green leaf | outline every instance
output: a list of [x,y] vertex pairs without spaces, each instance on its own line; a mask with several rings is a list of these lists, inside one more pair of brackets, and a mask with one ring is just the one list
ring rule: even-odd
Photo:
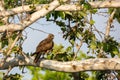
[[99,10],[96,9],[91,9],[90,12],[94,14]]
[[72,39],[68,41],[73,45],[74,45],[75,41]]
[[88,3],[84,3],[84,8],[87,10],[91,9],[91,5]]
[[65,13],[68,15],[72,16],[72,13],[67,11]]
[[48,21],[51,16],[50,12],[49,14],[46,15],[46,18]]
[[86,17],[87,15],[85,12],[81,11],[79,13],[79,17],[82,18],[82,17]]
[[90,24],[92,25],[96,22],[94,20],[90,20]]
[[118,48],[114,46],[113,48],[112,46],[112,53],[114,54],[118,54],[119,53],[119,49]]
[[65,19],[65,13],[64,12],[60,12],[59,15],[62,19]]
[[90,48],[92,49],[96,49],[96,42],[94,41],[93,40],[90,44]]
[[106,43],[103,43],[103,50],[106,52],[110,52],[111,48],[110,50],[111,47],[110,44]]
[[3,48],[8,45],[8,40],[3,40],[2,43],[2,48]]
[[3,22],[3,21],[0,20],[0,26],[5,24]]

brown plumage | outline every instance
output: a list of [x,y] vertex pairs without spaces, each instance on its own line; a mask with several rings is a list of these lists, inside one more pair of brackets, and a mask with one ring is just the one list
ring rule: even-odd
[[47,38],[41,41],[38,45],[35,52],[31,55],[34,56],[32,55],[36,55],[34,61],[36,64],[41,56],[42,54],[44,57],[44,54],[51,50],[52,50],[54,44],[53,39],[54,39],[54,35],[53,34],[49,34]]

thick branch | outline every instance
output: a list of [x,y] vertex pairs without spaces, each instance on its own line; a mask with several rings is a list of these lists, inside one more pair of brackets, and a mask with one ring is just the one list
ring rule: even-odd
[[[18,23],[22,25],[16,25],[12,24],[6,25],[0,27],[0,32],[4,32],[5,30],[9,31],[13,31],[22,30],[24,29],[33,23],[40,18],[43,17],[51,11],[53,10],[60,5],[59,1],[57,0],[55,0],[52,2],[48,5],[47,4],[47,8],[45,7],[44,7],[40,10],[36,12],[31,15],[30,16],[29,20],[23,20],[22,23]],[[63,0],[65,1],[67,0]]]
[[0,26],[0,32],[3,32],[7,30],[8,31],[13,32],[11,31],[16,31],[23,30],[25,28],[21,26],[23,25],[11,24],[6,25]]
[[58,0],[55,0],[49,4],[45,7],[44,7],[38,11],[33,13],[34,14],[31,14],[29,21],[27,20],[23,20],[23,23],[21,23],[24,27],[25,28],[30,25],[34,22],[43,17],[47,14],[53,10],[57,7],[61,5],[60,4]]
[[[11,31],[21,30],[25,28],[40,18],[45,16],[46,14],[55,9],[57,11],[67,11],[65,10],[69,11],[82,10],[82,6],[74,5],[62,5],[60,6],[59,2],[57,0],[53,1],[53,2],[49,4],[36,6],[36,10],[38,10],[38,11],[32,14],[30,18],[30,21],[28,21],[24,20],[21,26],[20,25],[16,25],[12,26],[10,26],[14,24],[5,25],[0,27],[0,32],[4,32],[6,30],[10,31],[13,30]],[[98,8],[113,7],[120,7],[120,1],[100,1],[96,2],[89,2],[90,5],[94,8]],[[29,5],[25,6],[24,5],[24,10],[22,5],[22,7],[18,7],[7,11],[4,11],[0,12],[0,16],[7,16],[12,15],[23,12],[27,11],[31,11],[31,7],[30,9]],[[44,7],[47,6],[48,6],[48,8]],[[63,0],[65,1],[67,0]],[[58,7],[59,6],[61,7]]]
[[118,58],[113,58],[109,59],[107,58],[91,59],[80,61],[72,61],[64,62],[49,60],[43,60],[39,63],[41,64],[34,64],[33,60],[30,56],[26,62],[25,59],[25,58],[21,56],[18,57],[14,58],[9,58],[5,61],[7,62],[2,61],[3,59],[0,60],[0,70],[8,69],[9,67],[24,66],[22,65],[29,66],[33,66],[46,68],[52,70],[66,72],[74,72],[85,71],[100,70],[120,70],[120,59]]
[[74,72],[85,71],[100,70],[120,70],[120,59],[116,59],[112,58],[113,59],[106,59],[108,58],[104,59],[106,58],[102,59],[103,58],[99,59],[91,59],[80,61],[76,61],[62,62],[55,61],[49,60],[45,60],[41,62],[40,67],[44,67],[45,68],[54,70],[58,71],[69,72]]
[[0,11],[3,11],[4,9],[4,1],[2,0],[0,0]]
[[106,1],[101,1],[89,2],[89,3],[92,7],[93,8],[116,8],[120,7],[119,3],[120,5],[120,1],[116,0],[104,0]]
[[[62,5],[60,6],[59,2],[56,0],[52,2],[53,3],[42,5],[36,6],[36,10],[38,10],[37,12],[33,13],[30,17],[30,21],[26,20],[23,20],[23,24],[22,22],[21,25],[15,25],[11,24],[2,26],[0,28],[0,32],[4,32],[6,30],[11,31],[15,31],[22,30],[33,23],[34,22],[40,18],[43,17],[51,11],[55,9],[57,11],[71,11],[82,10],[83,8],[83,7],[79,5],[80,6],[76,5]],[[95,2],[89,2],[90,5],[94,8],[100,8],[115,7],[120,7],[120,1],[99,1]],[[0,16],[7,16],[12,15],[23,12],[27,11],[31,11],[30,7],[29,6],[30,5],[24,6],[24,10],[23,7],[19,7],[6,11],[4,11],[0,12]],[[48,8],[44,7],[47,6],[48,6]],[[65,1],[67,0],[63,0]]]
[[[116,8],[120,7],[119,3],[120,5],[120,1],[97,1],[95,2],[88,2],[91,6],[93,8],[112,8],[110,7],[115,8]],[[30,5],[26,5],[24,6],[22,8],[22,6],[11,9],[6,11],[2,11],[0,12],[0,16],[3,17],[13,15],[24,12],[27,12],[32,10],[30,7]],[[70,4],[71,5],[67,4],[66,5],[62,5],[56,8],[55,11],[71,11],[82,10],[83,8],[84,7],[80,5]],[[40,5],[35,5],[36,9],[36,11],[41,9],[45,6],[49,4],[42,4]]]

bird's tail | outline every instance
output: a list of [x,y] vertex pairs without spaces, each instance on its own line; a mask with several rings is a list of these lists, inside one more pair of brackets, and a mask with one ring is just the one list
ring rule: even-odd
[[38,62],[42,54],[38,52],[34,52],[34,53],[30,55],[32,56],[36,55],[34,61],[36,64]]
[[35,53],[31,54],[31,56],[33,56],[39,52],[33,52]]
[[42,55],[38,53],[35,57],[34,61],[36,64],[39,60],[41,56]]

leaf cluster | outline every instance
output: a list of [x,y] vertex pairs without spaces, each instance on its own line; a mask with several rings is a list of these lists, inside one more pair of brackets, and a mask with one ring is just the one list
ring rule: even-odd
[[[18,35],[18,32],[9,32],[5,31],[5,32],[0,34],[0,38],[1,36],[0,41],[0,51],[1,49],[3,53],[5,56],[13,44],[15,40]],[[19,54],[22,50],[22,44],[24,40],[22,36],[20,36],[18,40],[17,42],[16,40],[16,42],[11,50],[10,54],[11,53],[15,53]],[[20,34],[19,33],[19,35],[20,35]]]
[[48,58],[49,59],[61,61],[68,61],[72,60],[73,56],[74,55],[72,51],[72,47],[70,46],[65,49],[63,45],[62,44],[58,45],[56,44],[53,49],[52,53],[51,53],[47,56]]
[[47,4],[53,1],[54,0],[22,0],[24,1],[20,0],[4,0],[5,6],[4,4],[5,8],[5,9],[9,9],[14,8],[19,6],[31,4],[31,5],[38,4]]
[[22,80],[23,75],[22,77],[21,75],[16,73],[17,74],[11,74],[4,77],[3,80]]

